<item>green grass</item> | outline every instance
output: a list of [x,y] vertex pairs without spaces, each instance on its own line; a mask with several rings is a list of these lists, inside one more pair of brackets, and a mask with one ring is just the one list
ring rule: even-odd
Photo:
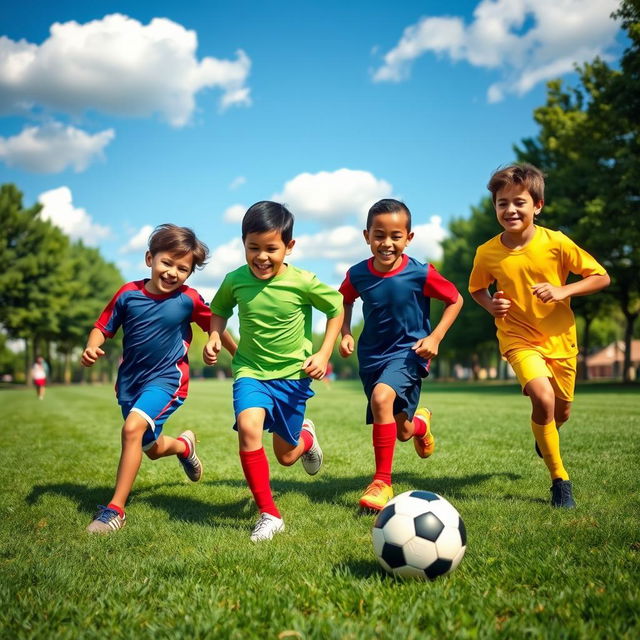
[[128,526],[113,536],[93,537],[83,532],[97,505],[110,498],[119,452],[120,415],[110,386],[52,387],[42,403],[31,390],[1,390],[0,401],[4,407],[0,464],[0,637],[5,638],[365,638],[636,638],[640,636],[639,398],[637,389],[598,385],[579,388],[571,421],[562,430],[564,459],[573,479],[578,510],[556,511],[548,507],[549,481],[543,463],[534,455],[527,402],[515,386],[425,385],[423,399],[433,410],[437,450],[430,460],[418,459],[410,442],[396,447],[394,482],[396,493],[413,488],[430,489],[446,496],[461,511],[468,533],[468,549],[462,564],[451,576],[431,582],[401,582],[383,574],[373,554],[370,536],[372,517],[358,515],[356,503],[372,472],[371,431],[363,426],[364,403],[359,383],[341,382],[329,389],[318,383],[307,413],[318,425],[327,464],[314,479],[298,465],[286,469],[276,464],[267,438],[275,497],[287,523],[287,531],[266,544],[252,545],[248,536],[257,516],[240,468],[232,417],[229,381],[193,382],[190,398],[164,429],[171,436],[188,427],[198,432],[205,475],[201,484],[189,484],[174,458],[152,462],[145,459],[127,509]]

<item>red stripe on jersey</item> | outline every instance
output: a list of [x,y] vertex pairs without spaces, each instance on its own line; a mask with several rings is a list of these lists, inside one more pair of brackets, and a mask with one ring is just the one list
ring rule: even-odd
[[343,295],[343,299],[345,304],[353,304],[355,300],[359,297],[359,293],[353,286],[350,280],[349,272],[348,271],[344,280],[339,289],[339,292]]
[[94,327],[99,329],[106,337],[112,338],[115,334],[115,332],[111,332],[106,329],[106,327],[110,320],[113,313],[113,310],[118,299],[124,292],[128,291],[144,289],[144,281],[135,281],[123,285],[116,293],[100,315],[98,319],[94,324]]
[[447,305],[455,303],[458,299],[459,293],[455,285],[442,276],[435,268],[432,264],[429,263],[423,291],[424,295],[430,298],[434,298],[442,301]]
[[183,284],[183,293],[189,297],[193,302],[193,309],[191,318],[191,322],[196,323],[203,331],[208,332],[210,328],[211,316],[211,310],[205,303],[200,294],[194,289]]

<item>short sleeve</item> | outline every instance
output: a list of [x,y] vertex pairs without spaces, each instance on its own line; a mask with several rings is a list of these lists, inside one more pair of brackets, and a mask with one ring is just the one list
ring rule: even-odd
[[454,284],[442,276],[435,268],[432,264],[429,264],[423,290],[424,295],[430,298],[434,298],[440,300],[448,305],[456,302],[460,294]]
[[210,328],[211,318],[211,310],[205,303],[202,297],[195,289],[188,288],[185,292],[193,302],[193,307],[190,321],[197,324],[203,331],[208,332]]
[[564,265],[569,271],[582,277],[586,277],[592,275],[606,275],[606,269],[596,261],[590,254],[581,248],[567,236],[561,233],[562,243],[562,253]]
[[211,303],[210,307],[211,313],[212,313],[227,319],[233,315],[233,310],[236,304],[236,301],[233,295],[233,288],[231,278],[231,274],[226,275],[220,287],[216,293]]
[[476,252],[472,269],[469,280],[468,290],[471,294],[482,289],[486,289],[496,280],[488,271],[483,263],[482,254],[479,250]]
[[111,338],[115,335],[122,324],[124,318],[125,306],[125,299],[122,295],[127,291],[132,290],[132,283],[128,283],[119,289],[104,309],[95,323],[94,327],[100,330],[106,337]]
[[323,313],[329,318],[333,318],[337,316],[342,312],[343,306],[343,300],[340,292],[320,281],[314,274],[310,279],[307,291],[308,298],[311,305]]
[[347,271],[345,278],[340,287],[339,290],[343,297],[344,304],[353,304],[358,297],[359,297],[359,293],[353,285],[350,278],[350,271]]

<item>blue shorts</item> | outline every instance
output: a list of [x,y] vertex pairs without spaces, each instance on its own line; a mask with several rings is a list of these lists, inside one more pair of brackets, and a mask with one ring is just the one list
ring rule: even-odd
[[400,413],[407,413],[407,420],[412,420],[419,402],[422,380],[428,373],[421,361],[411,357],[404,357],[391,360],[382,367],[371,372],[360,372],[360,377],[368,400],[366,412],[366,423],[371,425],[374,421],[370,402],[375,385],[382,383],[388,385],[395,391],[396,397],[394,401],[393,411],[394,417]]
[[[298,444],[301,428],[303,423],[307,400],[315,394],[310,388],[311,378],[262,380],[246,377],[240,377],[233,384],[233,401],[236,420],[238,415],[243,411],[250,408],[261,408],[265,410],[264,429],[277,434],[290,444],[294,446]],[[238,430],[236,422],[234,429]]]
[[143,436],[142,449],[147,450],[153,446],[161,434],[164,423],[184,402],[184,397],[177,397],[170,392],[160,387],[149,386],[144,388],[135,400],[128,402],[120,402],[123,417],[125,420],[132,411],[140,415],[148,422],[148,427]]

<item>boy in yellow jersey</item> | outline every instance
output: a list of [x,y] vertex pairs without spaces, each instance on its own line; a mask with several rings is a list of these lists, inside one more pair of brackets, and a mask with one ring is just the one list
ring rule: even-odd
[[[535,221],[544,204],[544,176],[536,167],[526,164],[516,164],[496,171],[489,181],[488,188],[492,195],[498,221],[505,231],[477,248],[469,283],[469,291],[474,299],[494,316],[500,349],[514,370],[525,395],[529,395],[532,405],[531,426],[539,452],[549,470],[552,479],[551,504],[555,507],[571,508],[576,506],[572,493],[572,486],[560,455],[558,428],[568,420],[574,393],[577,355],[578,351],[574,316],[570,307],[570,297],[595,293],[609,285],[610,279],[605,270],[596,260],[562,233],[537,226]],[[582,280],[566,284],[569,272],[580,275]],[[492,296],[487,288],[495,282],[496,290]]]

